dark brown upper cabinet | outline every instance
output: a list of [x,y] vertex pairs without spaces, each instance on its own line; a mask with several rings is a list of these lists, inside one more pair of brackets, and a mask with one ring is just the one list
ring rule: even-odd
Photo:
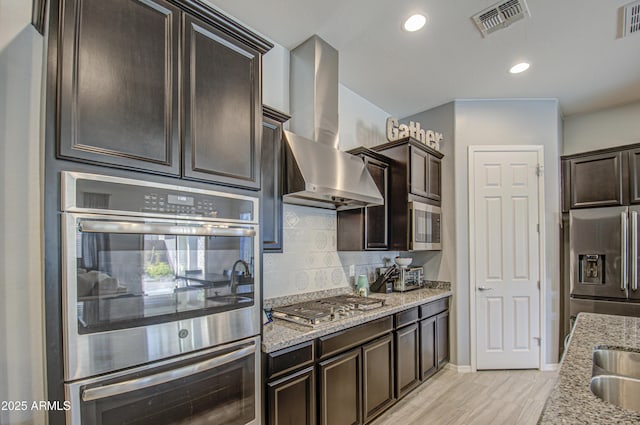
[[628,151],[629,169],[630,196],[630,200],[629,200],[631,204],[636,204],[640,203],[640,148],[636,148]]
[[57,72],[57,155],[61,158],[170,175],[250,189],[260,189],[261,93],[261,56],[273,46],[198,0],[167,1],[163,0],[52,0],[51,9],[61,14],[51,19],[50,36],[54,41],[49,68]]
[[185,16],[184,25],[184,127],[184,177],[255,189],[260,189],[261,125],[261,61],[260,52],[232,38],[213,26],[191,16]]
[[389,191],[394,194],[399,191],[399,196],[406,201],[409,194],[428,199],[432,204],[441,205],[441,161],[443,154],[429,147],[415,139],[409,137],[371,148],[394,160],[392,164],[393,168]]
[[262,248],[264,252],[282,252],[283,246],[282,242],[283,228],[283,183],[284,173],[283,160],[284,156],[283,147],[283,136],[282,129],[283,125],[290,117],[283,113],[265,105],[263,109],[262,134],[262,165],[261,169],[262,177],[262,200],[261,204],[262,212],[261,222],[262,226]]
[[623,205],[627,202],[628,190],[628,179],[625,175],[626,167],[623,165],[627,157],[627,152],[610,152],[606,153],[577,157],[569,160],[570,185],[570,208],[576,208]]
[[341,211],[337,212],[337,249],[343,251],[380,250],[389,250],[388,229],[389,212],[387,199],[390,159],[378,153],[364,147],[360,147],[346,152],[363,158],[366,167],[373,179],[384,200],[384,205],[374,206]]
[[162,0],[137,1],[133,0],[102,1],[97,0],[68,0],[63,2],[60,26],[59,73],[59,126],[58,149],[59,157],[176,175],[179,174],[178,112],[178,37],[180,25],[180,10],[169,2]]

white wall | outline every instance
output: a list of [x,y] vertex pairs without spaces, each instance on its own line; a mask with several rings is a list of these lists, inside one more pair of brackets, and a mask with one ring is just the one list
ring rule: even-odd
[[[33,401],[45,400],[43,324],[43,282],[41,246],[42,225],[41,214],[41,154],[40,119],[43,53],[44,45],[43,39],[30,24],[31,14],[31,0],[0,0],[0,188],[0,207],[2,211],[0,221],[0,401],[16,400]],[[44,412],[32,411],[0,411],[0,424],[44,424]]]
[[289,96],[289,89],[290,57],[289,50],[282,46],[274,43],[274,47],[264,55],[262,64],[263,70],[262,74],[263,78],[262,82],[263,92],[263,104],[267,105],[284,112],[289,113],[290,109]]
[[566,155],[606,148],[640,143],[640,101],[630,104],[614,107],[591,113],[571,116],[564,119],[564,145],[562,154]]
[[385,126],[386,120],[391,114],[383,110],[340,83],[339,88],[339,146],[340,150],[346,151],[359,146],[364,146],[369,147],[388,142],[386,139]]
[[546,333],[543,337],[546,345],[546,364],[558,363],[559,301],[560,281],[559,270],[560,178],[559,165],[561,124],[557,100],[456,100],[455,105],[455,153],[456,259],[457,300],[458,352],[457,365],[470,365],[469,328],[469,278],[468,199],[468,147],[474,145],[542,145],[544,149],[545,230],[546,236],[545,255],[546,267],[545,278],[546,290],[545,296],[546,309],[543,313],[546,325]]

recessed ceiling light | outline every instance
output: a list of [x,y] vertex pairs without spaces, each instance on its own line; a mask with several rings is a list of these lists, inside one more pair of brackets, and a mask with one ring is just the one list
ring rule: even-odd
[[426,22],[426,16],[422,14],[415,14],[411,16],[404,22],[403,27],[406,31],[412,32],[420,30],[424,26]]
[[517,74],[526,71],[530,66],[530,64],[526,62],[522,62],[515,65],[510,68],[509,72],[513,74]]

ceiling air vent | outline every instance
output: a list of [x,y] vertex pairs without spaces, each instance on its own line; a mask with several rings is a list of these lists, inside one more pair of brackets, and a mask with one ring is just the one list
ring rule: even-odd
[[640,34],[640,1],[635,1],[635,2],[628,4],[624,6],[624,37],[634,34]]
[[509,0],[499,2],[471,17],[484,37],[485,36],[500,29],[505,28],[513,23],[526,17],[530,16],[528,8],[524,0]]

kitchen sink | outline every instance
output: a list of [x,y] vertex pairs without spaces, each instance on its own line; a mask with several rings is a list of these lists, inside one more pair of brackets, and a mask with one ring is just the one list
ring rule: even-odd
[[640,380],[628,377],[611,375],[598,375],[591,378],[590,387],[593,394],[605,401],[623,408],[640,412]]
[[596,349],[593,353],[593,375],[611,374],[640,379],[640,353],[636,352],[611,349]]

